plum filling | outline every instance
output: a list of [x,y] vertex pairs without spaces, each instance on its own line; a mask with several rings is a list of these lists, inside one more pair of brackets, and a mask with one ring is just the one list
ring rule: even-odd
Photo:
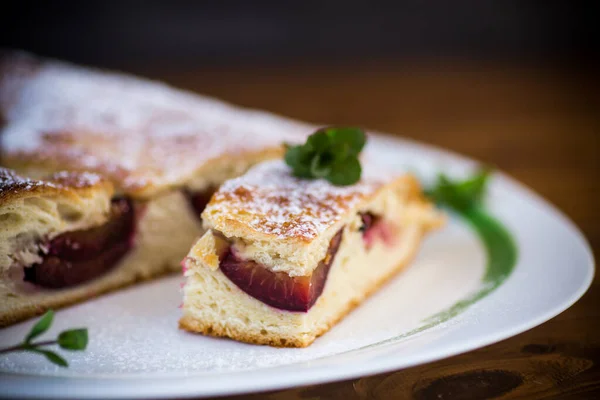
[[195,192],[190,191],[186,191],[186,195],[191,206],[195,213],[198,218],[200,218],[201,214],[210,200],[213,194],[216,192],[217,188],[212,186],[204,190]]
[[377,240],[382,240],[387,246],[393,246],[395,242],[396,236],[395,230],[393,226],[382,218],[371,213],[360,213],[362,224],[360,230],[362,233],[364,243],[367,250],[371,248]]
[[114,267],[117,263],[132,247],[135,233],[136,221],[134,206],[131,200],[126,198],[114,198],[111,205],[111,214],[107,222],[100,226],[89,229],[64,233],[52,239],[41,246],[47,251],[39,252],[43,262],[24,268],[24,280],[42,287],[56,289],[71,287],[86,282],[102,275]]
[[366,232],[370,230],[374,223],[379,217],[376,217],[374,214],[370,213],[360,213],[362,224],[359,230],[363,233],[363,237]]
[[287,311],[307,311],[311,308],[322,293],[327,279],[328,273],[342,240],[343,228],[331,240],[325,257],[310,276],[290,277],[286,272],[273,272],[262,265],[253,261],[240,259],[230,247],[227,251],[220,264],[221,271],[244,292],[270,306]]

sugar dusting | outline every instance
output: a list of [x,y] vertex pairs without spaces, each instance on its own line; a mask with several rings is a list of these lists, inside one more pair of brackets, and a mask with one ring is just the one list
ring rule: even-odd
[[345,216],[347,212],[391,180],[394,176],[388,172],[384,172],[374,165],[367,165],[360,183],[348,186],[336,186],[323,179],[308,180],[294,177],[289,167],[282,160],[276,160],[257,165],[241,177],[229,181],[222,185],[205,210],[204,215],[212,221],[232,219],[242,222],[255,231],[281,238],[299,238],[310,240],[316,237]]
[[69,190],[75,188],[82,188],[95,186],[102,181],[102,177],[96,174],[84,172],[80,173],[62,171],[55,174],[44,180],[36,180],[20,176],[14,173],[14,171],[4,168],[0,168],[0,200],[8,198],[13,194],[43,190]]
[[19,176],[11,170],[4,168],[0,168],[0,192],[14,191],[19,190],[30,190],[36,187],[41,186],[48,185],[52,185],[52,184]]
[[89,170],[106,174],[126,190],[153,185],[157,186],[176,183],[186,179],[208,160],[226,154],[230,156],[280,145],[284,141],[298,141],[311,131],[313,127],[266,113],[238,108],[213,99],[178,90],[167,85],[122,74],[108,73],[52,61],[41,62],[22,56],[4,62],[0,85],[0,94],[2,110],[7,123],[0,140],[6,156],[65,164],[74,169]]

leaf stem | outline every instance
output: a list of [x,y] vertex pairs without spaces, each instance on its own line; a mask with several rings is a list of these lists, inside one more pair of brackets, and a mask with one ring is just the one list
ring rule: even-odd
[[59,343],[55,340],[47,340],[49,341],[44,341],[30,344],[22,343],[2,349],[0,349],[0,354],[3,354],[11,352],[21,351],[25,351],[30,348],[35,348],[43,346],[53,345]]

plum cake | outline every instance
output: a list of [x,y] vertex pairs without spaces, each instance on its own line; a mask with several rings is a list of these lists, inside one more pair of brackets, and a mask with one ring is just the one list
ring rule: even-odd
[[[7,169],[0,168],[0,299],[0,327],[38,314],[48,308],[54,308],[74,302],[125,284],[136,279],[137,275],[145,273],[140,257],[128,257],[136,239],[136,222],[139,217],[130,200],[124,197],[114,196],[113,186],[110,182],[95,174],[64,172],[56,173],[44,180],[35,180],[24,178]],[[118,274],[109,273],[119,264]]]
[[[107,219],[109,226],[87,233],[76,233],[82,249],[86,249],[88,237],[93,248],[108,231],[123,230],[117,234],[126,237],[135,232],[124,258],[140,263],[135,269],[136,279],[144,279],[170,272],[180,271],[180,263],[192,243],[204,233],[199,216],[215,189],[225,180],[240,175],[252,165],[264,160],[282,157],[284,142],[303,141],[313,128],[307,125],[266,113],[233,106],[216,100],[173,88],[165,84],[114,72],[102,71],[18,52],[0,52],[0,164],[23,176],[43,182],[45,177],[62,170],[99,174],[115,187],[108,200],[103,197],[102,209],[85,211]],[[100,276],[79,271],[74,266],[68,276],[46,263],[39,267],[27,270],[24,280],[52,296],[59,296],[65,285],[74,288]],[[26,260],[16,258],[3,246],[0,258],[14,260],[19,268]],[[32,312],[15,313],[1,321],[5,324],[30,316]],[[0,218],[23,218],[1,205]],[[6,296],[21,296],[16,285],[0,299],[4,306]],[[110,288],[134,281],[129,275],[122,282],[101,286]],[[35,310],[41,314],[48,302],[40,302]],[[30,209],[37,213],[36,200],[28,200]],[[98,256],[92,251],[77,250],[76,254]],[[91,290],[87,295],[65,296],[70,299],[90,296],[97,291]],[[51,252],[56,244],[43,243]],[[62,218],[61,210],[55,210],[56,218]],[[115,253],[101,257],[118,258]],[[77,230],[81,227],[68,225]]]
[[409,263],[417,251],[424,235],[443,224],[445,219],[424,196],[417,180],[410,174],[395,175],[366,163],[360,182],[349,186],[335,186],[322,179],[301,179],[293,176],[288,166],[281,160],[272,160],[254,166],[242,176],[225,182],[215,194],[202,213],[203,224],[207,231],[193,246],[184,261],[185,280],[180,327],[186,330],[214,336],[226,337],[245,342],[277,346],[306,347]]

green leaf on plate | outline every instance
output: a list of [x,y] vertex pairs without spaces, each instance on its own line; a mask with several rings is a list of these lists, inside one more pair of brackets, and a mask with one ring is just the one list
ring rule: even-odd
[[71,350],[83,350],[87,347],[88,341],[88,331],[84,328],[79,329],[74,329],[61,332],[58,337],[58,343],[61,348]]
[[38,321],[31,329],[25,339],[25,343],[29,343],[35,338],[46,332],[50,327],[52,323],[54,315],[53,310],[48,310]]
[[26,350],[28,351],[41,354],[45,356],[49,361],[59,366],[64,367],[68,367],[68,364],[66,360],[56,353],[48,350],[45,350],[37,348],[30,348]]

